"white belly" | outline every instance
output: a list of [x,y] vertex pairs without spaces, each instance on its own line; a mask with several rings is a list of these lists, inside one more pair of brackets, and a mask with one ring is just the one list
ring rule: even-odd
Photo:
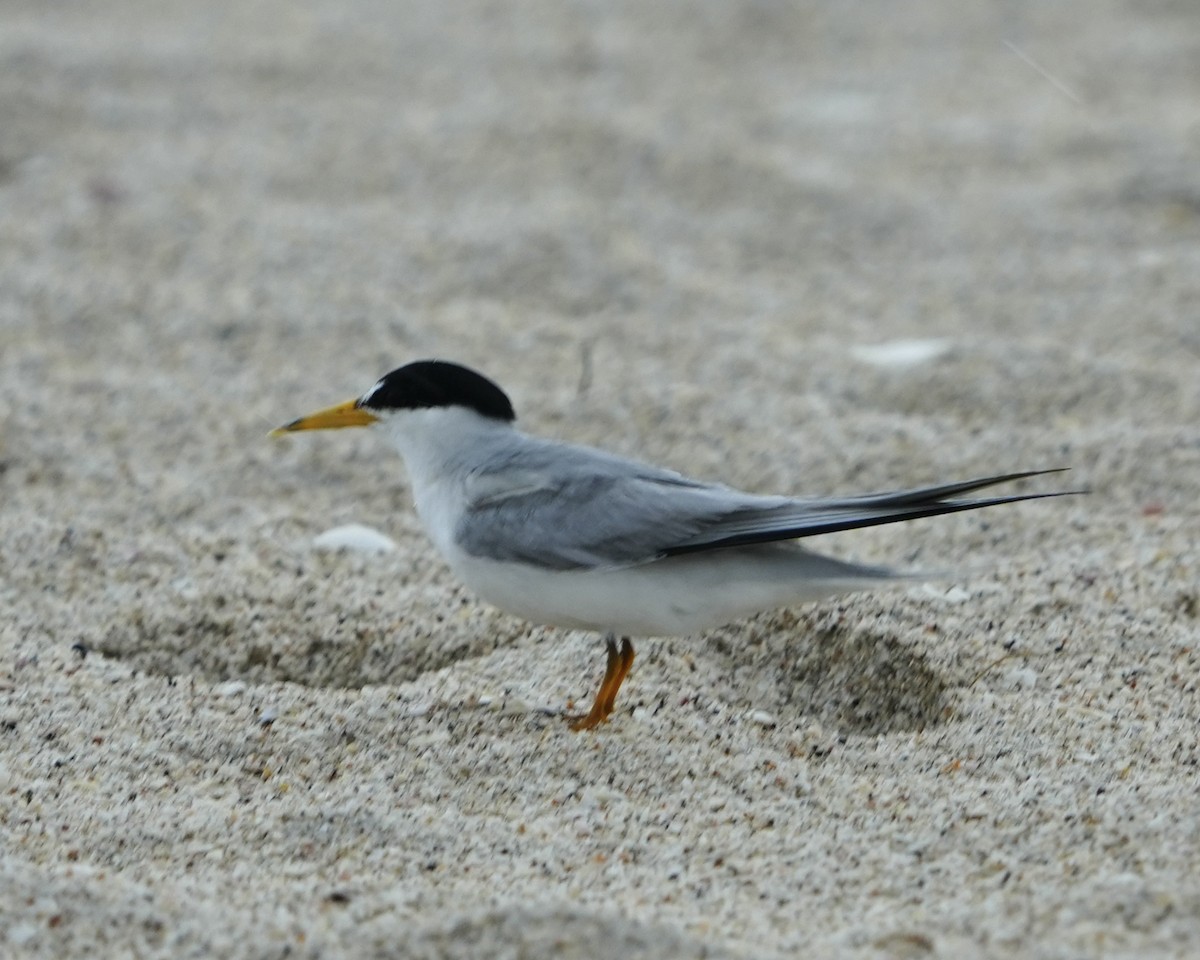
[[879,568],[858,567],[790,547],[766,545],[693,554],[615,570],[550,571],[459,555],[450,564],[467,587],[498,608],[538,624],[632,636],[680,636],[695,633],[764,611],[887,583],[890,574]]

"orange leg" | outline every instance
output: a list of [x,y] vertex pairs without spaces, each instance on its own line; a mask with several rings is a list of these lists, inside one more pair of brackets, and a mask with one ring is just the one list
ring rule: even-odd
[[635,653],[629,638],[622,638],[619,650],[614,636],[606,636],[607,662],[605,674],[590,711],[586,715],[567,717],[571,730],[589,730],[606,721],[613,712],[617,694],[634,661]]

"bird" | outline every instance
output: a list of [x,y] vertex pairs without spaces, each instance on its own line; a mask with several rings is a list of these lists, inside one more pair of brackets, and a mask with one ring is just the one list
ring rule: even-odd
[[485,375],[449,360],[413,361],[386,374],[360,396],[298,418],[271,431],[272,437],[310,430],[368,427],[390,440],[406,466],[414,507],[431,541],[460,581],[477,596],[506,612],[536,624],[603,634],[607,667],[589,711],[567,717],[572,730],[591,730],[608,721],[635,657],[632,638],[686,636],[775,609],[911,580],[914,575],[886,567],[847,562],[807,550],[795,541],[822,534],[1080,492],[1075,490],[963,498],[983,489],[1065,469],[1030,470],[914,489],[843,497],[815,498],[750,493],[594,448],[531,435],[519,429],[509,395]]

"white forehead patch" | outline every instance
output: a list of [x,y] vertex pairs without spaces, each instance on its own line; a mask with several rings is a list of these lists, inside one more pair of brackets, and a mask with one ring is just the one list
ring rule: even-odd
[[360,403],[367,403],[380,389],[384,383],[384,379],[379,379],[360,399]]

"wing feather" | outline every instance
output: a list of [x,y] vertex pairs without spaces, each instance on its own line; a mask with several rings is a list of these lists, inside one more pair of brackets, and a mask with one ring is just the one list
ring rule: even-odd
[[951,498],[993,485],[1055,471],[1032,471],[919,489],[846,498],[806,500],[749,494],[720,485],[697,482],[682,475],[587,448],[545,442],[527,446],[496,469],[475,474],[468,486],[469,506],[456,531],[457,542],[469,555],[496,560],[530,563],[554,570],[615,568],[636,565],[674,555],[806,537],[830,532],[968,510],[1060,494],[1026,494],[967,500]]
[[1002,504],[1083,493],[1079,490],[1024,494],[966,500],[946,499],[958,494],[1043,474],[1061,472],[1063,468],[1001,475],[941,486],[847,498],[816,500],[792,500],[786,508],[763,511],[752,510],[730,515],[712,525],[695,537],[667,549],[664,555],[669,555],[812,536],[840,531],[978,509]]

